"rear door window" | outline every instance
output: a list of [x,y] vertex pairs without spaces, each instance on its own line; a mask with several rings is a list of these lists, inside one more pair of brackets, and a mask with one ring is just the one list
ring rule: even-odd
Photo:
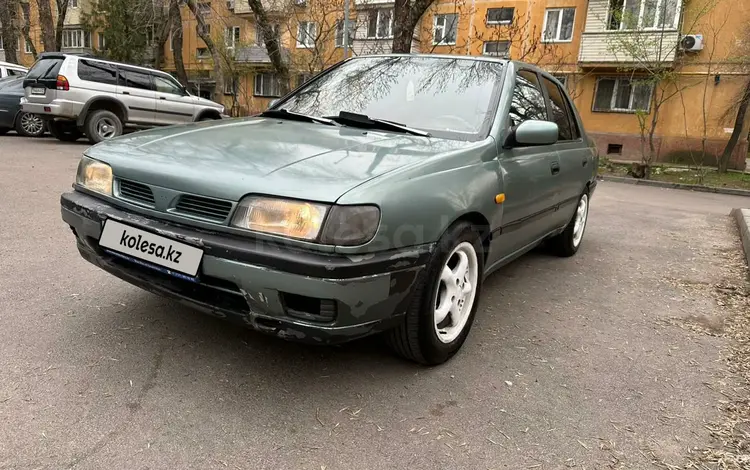
[[48,58],[37,61],[28,73],[26,78],[33,79],[37,79],[56,78],[63,62],[64,58]]
[[119,85],[144,90],[154,90],[153,86],[151,76],[148,72],[132,69],[125,67],[120,67],[120,78]]
[[86,60],[79,60],[78,65],[78,77],[83,80],[113,85],[117,85],[117,69],[115,65],[103,62]]

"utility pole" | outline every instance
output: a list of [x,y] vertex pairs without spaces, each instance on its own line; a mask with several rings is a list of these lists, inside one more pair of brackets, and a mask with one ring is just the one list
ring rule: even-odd
[[345,61],[348,57],[349,47],[349,10],[350,6],[349,4],[350,0],[344,0],[344,8],[343,31],[343,57]]

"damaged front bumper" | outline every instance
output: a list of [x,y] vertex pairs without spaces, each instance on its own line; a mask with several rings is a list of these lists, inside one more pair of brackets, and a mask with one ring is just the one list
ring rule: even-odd
[[[77,191],[61,195],[62,218],[72,228],[82,257],[117,277],[151,292],[174,298],[206,313],[235,321],[259,331],[288,339],[324,344],[339,343],[366,336],[393,327],[407,310],[416,283],[421,282],[421,273],[434,248],[433,244],[355,257],[338,254],[296,250],[273,243],[247,239],[223,233],[205,231],[144,216],[116,207],[102,200]],[[103,223],[107,218],[200,248],[204,252],[196,282],[180,278],[106,251],[99,246]]]

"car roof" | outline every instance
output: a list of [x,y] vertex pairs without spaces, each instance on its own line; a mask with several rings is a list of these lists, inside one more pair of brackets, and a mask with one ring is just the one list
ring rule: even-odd
[[151,73],[156,73],[164,75],[171,75],[168,73],[154,68],[135,65],[129,63],[116,61],[87,54],[73,54],[57,52],[44,52],[39,55],[39,59],[50,58],[62,58],[64,59],[69,58],[84,59],[124,66],[140,70]]
[[1,61],[0,62],[0,66],[2,66],[10,68],[28,70],[27,67],[17,64],[9,62]]
[[384,53],[382,54],[371,54],[353,57],[347,60],[362,59],[376,57],[408,57],[448,59],[453,60],[457,59],[498,63],[503,64],[510,62],[509,60],[501,58],[489,56],[458,55],[454,54],[413,53],[415,54],[407,53]]

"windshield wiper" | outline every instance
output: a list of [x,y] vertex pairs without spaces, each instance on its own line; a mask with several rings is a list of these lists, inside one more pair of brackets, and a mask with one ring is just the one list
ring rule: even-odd
[[269,109],[260,114],[261,117],[278,118],[306,122],[313,122],[334,126],[337,124],[332,120],[324,117],[320,117],[299,113],[289,111],[285,109]]
[[430,137],[431,133],[409,127],[402,124],[391,121],[381,119],[371,118],[364,114],[354,113],[344,111],[340,111],[338,116],[326,116],[323,118],[348,126],[399,132],[426,137]]

